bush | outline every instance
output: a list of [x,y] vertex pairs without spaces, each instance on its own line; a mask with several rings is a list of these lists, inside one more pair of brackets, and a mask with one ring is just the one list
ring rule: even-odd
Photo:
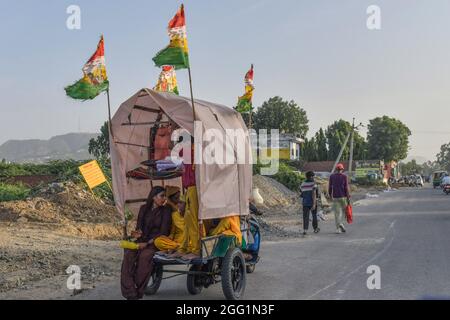
[[[81,186],[86,189],[89,189],[83,178],[78,168],[80,166],[87,162],[86,161],[64,160],[56,160],[43,164],[10,164],[0,163],[0,178],[5,178],[22,175],[52,175],[57,176],[57,181],[62,182],[71,181]],[[95,195],[101,198],[106,199],[113,200],[113,195],[108,185],[104,183],[93,190]],[[108,180],[111,181],[111,170],[110,159],[98,160],[98,162]]]
[[357,177],[356,180],[356,184],[360,185],[361,186],[386,186],[382,179],[370,179],[367,177]]
[[22,200],[26,198],[30,193],[31,191],[32,190],[21,184],[16,184],[14,185],[10,184],[0,183],[0,202],[5,201]]
[[279,169],[278,173],[273,176],[274,179],[282,184],[291,190],[294,191],[298,192],[299,190],[300,185],[305,179],[305,177],[301,174],[295,171],[295,168],[294,168],[283,162],[280,162]]
[[78,175],[78,167],[84,162],[72,160],[56,160],[43,164],[15,164],[17,163],[10,164],[0,163],[0,177],[10,177],[22,175],[56,175],[61,181],[65,180],[69,180],[74,176]]
[[253,175],[260,175],[261,173],[261,167],[263,167],[263,165],[258,161],[255,165],[254,163],[252,167],[253,169]]
[[[285,161],[280,161],[279,165],[279,169],[277,173],[271,177],[285,186],[289,189],[293,191],[298,191],[301,183],[303,182],[305,178],[302,174],[298,173],[296,168],[291,166],[289,162]],[[261,168],[265,166],[258,162],[258,163],[253,165],[253,175],[261,174]]]

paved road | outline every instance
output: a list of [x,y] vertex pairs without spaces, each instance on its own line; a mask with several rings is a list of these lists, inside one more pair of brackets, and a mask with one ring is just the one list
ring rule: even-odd
[[[355,220],[346,234],[339,235],[334,233],[335,229],[333,219],[322,224],[322,232],[318,235],[281,242],[264,242],[261,254],[262,258],[254,274],[248,275],[246,299],[421,299],[429,297],[450,298],[450,196],[445,196],[441,190],[434,190],[428,187],[423,189],[406,189],[382,194],[377,198],[372,198],[361,201],[354,207]],[[223,299],[220,284],[203,291],[199,296],[190,296],[185,289],[185,276],[164,281],[157,295],[145,299]],[[121,299],[117,281],[100,287],[77,297],[84,299],[100,298]],[[381,289],[369,290],[366,283],[369,276],[366,272],[369,265],[376,265],[380,267],[381,275]]]

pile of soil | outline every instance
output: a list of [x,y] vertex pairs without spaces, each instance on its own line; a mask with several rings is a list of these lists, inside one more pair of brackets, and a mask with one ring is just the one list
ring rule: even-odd
[[255,175],[253,178],[253,187],[259,189],[259,194],[263,197],[264,201],[263,205],[258,205],[258,209],[260,209],[263,213],[268,215],[273,214],[287,213],[288,214],[299,209],[300,207],[299,194],[290,190],[282,184],[271,178],[267,176]]
[[122,219],[112,203],[107,203],[95,197],[89,192],[71,182],[64,183],[52,184],[42,189],[32,198],[28,198],[25,200],[5,202],[0,202],[0,222],[28,225],[44,224],[52,226],[64,234],[84,237],[92,239],[119,239],[121,235],[121,231],[120,222]]
[[276,240],[296,236],[296,230],[300,221],[299,214],[301,210],[301,199],[299,194],[292,191],[272,178],[265,176],[257,175],[253,177],[253,187],[258,188],[260,194],[264,200],[263,205],[257,205],[258,209],[262,212],[262,216],[256,217],[261,227],[261,231],[263,239],[268,240]]

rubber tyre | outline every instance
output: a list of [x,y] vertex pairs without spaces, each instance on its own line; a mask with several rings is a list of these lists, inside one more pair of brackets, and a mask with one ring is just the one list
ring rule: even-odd
[[256,264],[250,264],[252,265],[248,265],[247,264],[246,269],[247,274],[250,274],[254,272],[256,267]]
[[155,265],[151,276],[148,284],[144,292],[145,295],[152,295],[156,294],[161,284],[163,276],[163,267],[160,265]]
[[[187,276],[187,288],[188,292],[192,295],[197,295],[201,293],[203,288],[203,286],[196,283],[198,278],[198,276],[189,274]],[[190,271],[197,271],[199,270],[195,267],[197,266],[191,266]]]
[[227,300],[238,300],[242,298],[244,294],[245,290],[246,282],[246,266],[244,257],[240,249],[236,248],[230,248],[227,253],[223,260],[221,268],[221,279],[223,292]]

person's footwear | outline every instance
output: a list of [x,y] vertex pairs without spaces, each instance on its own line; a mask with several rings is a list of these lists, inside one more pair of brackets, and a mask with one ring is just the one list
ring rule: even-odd
[[339,226],[340,230],[344,233],[346,232],[346,230],[343,224],[340,224]]
[[307,235],[307,231],[305,229],[302,234],[304,235],[302,236],[306,236]]
[[314,233],[319,233],[320,232],[320,228],[316,228],[314,231]]
[[336,231],[336,234],[341,234],[342,233],[341,229],[338,228]]

